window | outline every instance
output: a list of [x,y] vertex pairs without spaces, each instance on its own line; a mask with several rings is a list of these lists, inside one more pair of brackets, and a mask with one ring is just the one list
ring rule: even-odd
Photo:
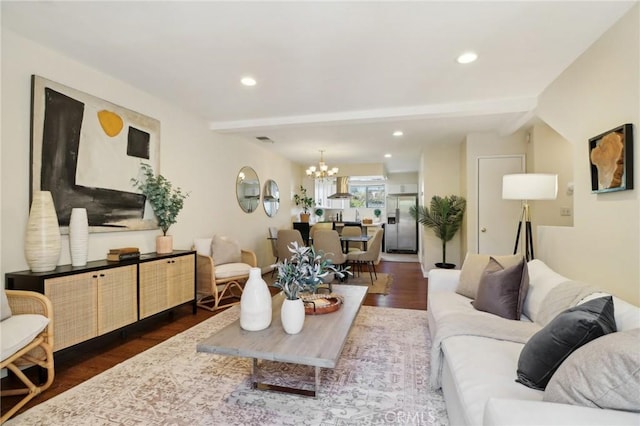
[[352,195],[350,202],[350,208],[384,208],[385,202],[385,194],[384,185],[349,185],[349,191]]

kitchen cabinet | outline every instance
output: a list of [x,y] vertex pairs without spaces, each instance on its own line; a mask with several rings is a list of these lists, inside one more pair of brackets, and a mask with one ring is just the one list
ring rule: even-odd
[[28,271],[5,273],[5,285],[7,289],[35,291],[44,294],[51,300],[54,316],[54,352],[64,349],[116,330],[121,330],[140,320],[188,302],[192,303],[194,313],[196,312],[195,291],[195,251],[175,251],[169,255],[143,254],[140,259],[126,260],[121,262],[93,261],[82,267],[74,267],[62,264],[52,271],[39,273]]
[[417,194],[418,190],[418,184],[386,184],[386,194]]

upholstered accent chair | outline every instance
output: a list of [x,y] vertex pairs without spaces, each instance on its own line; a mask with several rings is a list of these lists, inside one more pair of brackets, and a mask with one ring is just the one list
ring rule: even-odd
[[374,281],[374,276],[377,281],[377,274],[375,269],[375,265],[378,261],[381,254],[382,241],[384,230],[382,229],[378,229],[371,240],[368,243],[368,247],[366,251],[355,251],[348,253],[347,257],[350,262],[356,265],[358,270],[362,270],[362,265],[366,264],[371,278],[372,286]]
[[[210,311],[214,311],[234,305],[239,303],[243,290],[243,285],[249,277],[249,272],[252,267],[257,267],[257,258],[253,251],[241,249],[238,243],[227,237],[215,236],[211,239],[201,239],[194,242],[197,253],[196,267],[197,293],[197,306]],[[207,252],[207,240],[211,241],[210,245],[211,249]]]
[[292,254],[289,250],[290,243],[296,242],[300,246],[304,246],[304,243],[301,232],[295,229],[282,229],[278,231],[277,238],[277,250],[281,261],[287,260],[291,259]]
[[[362,231],[361,227],[357,226],[344,226],[341,233],[342,236],[362,236]],[[362,251],[363,247],[363,242],[351,242],[349,245],[349,252]]]
[[[53,337],[53,310],[50,300],[42,294],[30,291],[12,290],[6,290],[0,290],[2,300],[0,328],[1,356],[0,369],[6,369],[12,373],[23,383],[25,387],[2,389],[1,396],[26,395],[17,404],[3,413],[0,419],[0,423],[4,423],[29,401],[51,386],[54,379]],[[23,369],[31,366],[38,366],[46,370],[46,381],[42,384],[36,384],[24,374]]]

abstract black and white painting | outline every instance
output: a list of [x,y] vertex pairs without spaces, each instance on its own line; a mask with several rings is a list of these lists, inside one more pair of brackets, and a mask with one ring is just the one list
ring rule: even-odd
[[31,143],[31,194],[38,190],[51,192],[62,233],[67,232],[72,207],[83,207],[87,209],[90,232],[103,232],[150,229],[157,227],[152,210],[145,207],[145,197],[132,186],[131,179],[139,177],[140,162],[149,163],[159,174],[159,150],[160,124],[157,120],[85,93],[35,75],[32,79]]

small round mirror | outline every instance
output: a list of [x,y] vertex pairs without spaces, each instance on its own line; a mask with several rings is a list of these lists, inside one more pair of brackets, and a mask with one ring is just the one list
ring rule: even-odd
[[279,189],[277,184],[274,180],[270,179],[265,182],[263,190],[263,206],[266,213],[268,217],[274,217],[279,209]]
[[253,212],[257,208],[260,197],[260,183],[256,172],[250,167],[245,166],[239,171],[236,181],[236,194],[239,205],[244,212],[249,213]]

